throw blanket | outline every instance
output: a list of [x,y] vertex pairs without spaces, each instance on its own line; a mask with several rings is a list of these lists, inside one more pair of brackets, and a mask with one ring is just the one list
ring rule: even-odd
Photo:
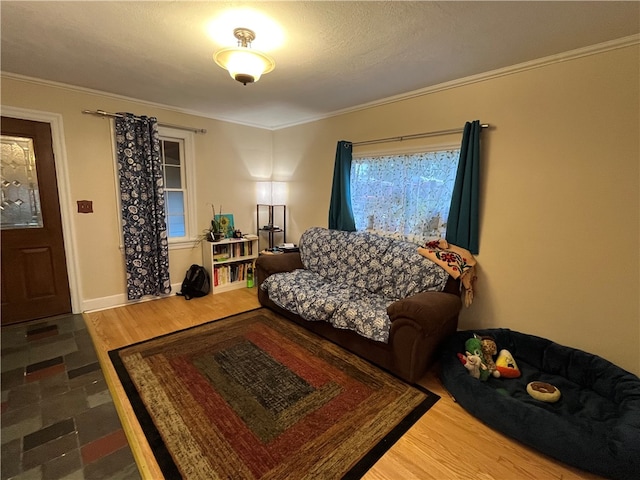
[[300,256],[304,269],[278,273],[268,276],[261,286],[271,300],[281,307],[309,321],[327,321],[337,328],[348,329],[374,341],[388,343],[391,325],[387,309],[393,302],[426,291],[441,292],[444,288],[449,276],[446,271],[434,262],[427,260],[416,251],[417,244],[383,237],[365,232],[348,232],[311,226],[300,238]]
[[431,241],[426,243],[424,247],[419,247],[418,252],[422,255],[440,266],[451,275],[454,279],[460,279],[464,293],[463,297],[464,305],[468,307],[472,303],[474,294],[473,289],[476,278],[475,271],[476,260],[469,251],[460,247],[450,244],[444,239]]

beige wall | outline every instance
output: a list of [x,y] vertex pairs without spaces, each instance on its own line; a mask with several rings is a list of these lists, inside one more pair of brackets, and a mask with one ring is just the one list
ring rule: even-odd
[[[100,109],[112,112],[125,111],[159,117],[159,122],[208,129],[208,134],[195,136],[197,191],[197,234],[201,233],[211,221],[211,210],[207,203],[222,205],[225,213],[234,213],[235,226],[246,232],[255,232],[255,196],[253,182],[271,174],[272,133],[268,131],[184,114],[146,104],[122,100],[106,95],[100,95],[3,76],[1,98],[3,107],[7,106],[58,114],[62,116],[68,176],[70,212],[65,212],[71,220],[78,268],[77,275],[81,310],[124,304],[126,288],[123,256],[120,249],[121,235],[119,230],[111,121],[80,113],[85,109]],[[170,250],[170,271],[172,284],[179,286],[188,267],[193,263],[202,263],[201,247],[197,246]],[[76,200],[93,200],[93,214],[78,214],[75,210]]]
[[[640,256],[639,48],[634,46],[553,64],[274,132],[274,173],[291,181],[290,210],[295,239],[310,225],[326,225],[336,142],[341,139],[356,141],[464,126],[465,121],[478,119],[494,126],[482,136],[483,169],[482,211],[477,299],[461,316],[460,329],[504,327],[541,336],[600,355],[639,375],[640,371]],[[432,144],[460,143],[459,135],[422,140]]]
[[[343,139],[355,141],[457,127],[474,118],[494,126],[483,134],[483,182],[479,277],[475,304],[461,313],[460,328],[506,327],[542,336],[601,355],[636,374],[640,374],[640,192],[639,49],[637,45],[554,64],[273,132],[187,115],[145,104],[2,77],[2,104],[62,114],[72,203],[81,199],[94,200],[94,215],[70,213],[76,238],[81,295],[84,307],[123,302],[125,286],[118,232],[110,122],[79,113],[83,108],[156,115],[161,121],[208,129],[209,133],[196,136],[198,229],[205,229],[211,217],[207,203],[222,204],[225,211],[235,214],[236,225],[245,230],[255,230],[253,181],[264,178],[289,181],[288,241],[296,241],[307,226],[326,225],[336,141]],[[202,261],[199,248],[171,251],[171,282],[179,284],[189,264]],[[459,145],[459,135],[421,140],[428,145]]]

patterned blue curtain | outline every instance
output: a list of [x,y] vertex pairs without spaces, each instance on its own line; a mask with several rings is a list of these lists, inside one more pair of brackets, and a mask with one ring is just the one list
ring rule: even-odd
[[479,182],[480,160],[480,136],[481,126],[479,120],[471,122],[466,122],[464,129],[456,178],[453,191],[447,224],[446,239],[450,243],[468,250],[473,254],[479,254]]
[[135,300],[147,295],[157,296],[171,292],[168,259],[168,244],[164,208],[164,183],[157,123],[157,118],[137,117],[131,114],[125,113],[115,119],[116,139],[126,272],[128,300]]
[[339,141],[337,145],[334,170],[332,189],[329,212],[328,228],[337,230],[352,231],[356,231],[354,216],[352,211],[350,185],[350,180],[352,157],[352,143],[345,141]]

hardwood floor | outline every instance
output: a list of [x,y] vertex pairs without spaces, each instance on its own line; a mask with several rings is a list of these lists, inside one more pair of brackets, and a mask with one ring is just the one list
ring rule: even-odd
[[[522,479],[596,479],[600,477],[561,464],[488,428],[456,404],[439,382],[434,368],[419,383],[442,397],[362,478],[368,480],[427,479],[494,479],[499,480]],[[84,313],[84,318],[95,345],[102,368],[142,477],[151,480],[161,479],[162,475],[120,384],[108,356],[110,350],[219,318],[259,307],[255,289],[241,289],[188,301],[178,296],[100,311]]]

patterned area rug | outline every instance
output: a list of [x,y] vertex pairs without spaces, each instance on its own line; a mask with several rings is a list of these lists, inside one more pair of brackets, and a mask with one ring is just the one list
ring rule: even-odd
[[335,345],[266,309],[258,309],[108,352],[161,468],[166,478],[204,479],[219,478],[250,479],[359,478],[440,398],[431,392],[409,385]]

